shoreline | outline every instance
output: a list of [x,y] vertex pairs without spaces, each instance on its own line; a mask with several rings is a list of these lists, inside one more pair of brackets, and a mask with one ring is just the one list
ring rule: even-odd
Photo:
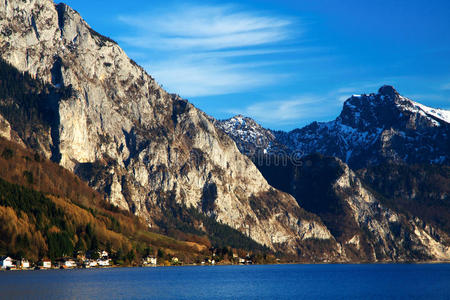
[[421,264],[425,265],[442,264],[450,264],[450,261],[422,261],[418,262],[410,261],[406,261],[404,262],[318,262],[297,262],[279,263],[257,264],[217,264],[213,265],[209,264],[193,264],[171,265],[167,266],[163,265],[141,266],[123,265],[116,265],[101,267],[96,267],[86,268],[82,267],[64,268],[23,268],[0,269],[0,272],[29,271],[41,271],[64,270],[87,270],[92,269],[92,270],[120,268],[155,268],[178,267],[205,267],[228,266],[260,266],[283,265],[398,265],[415,264],[419,265]]

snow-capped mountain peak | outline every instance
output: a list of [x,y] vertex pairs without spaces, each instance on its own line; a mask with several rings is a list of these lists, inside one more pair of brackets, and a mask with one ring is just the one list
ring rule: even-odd
[[400,121],[409,122],[409,128],[414,128],[418,126],[440,126],[444,122],[450,124],[450,111],[431,108],[421,104],[402,96],[391,86],[385,85],[380,88],[377,94],[373,94],[354,95],[345,101],[343,109],[337,120],[348,126],[364,130],[371,131],[378,130],[380,127],[384,129],[397,126]]
[[450,111],[428,107],[400,95],[394,87],[386,85],[380,88],[377,93],[354,95],[345,101],[342,111],[335,120],[328,122],[314,122],[307,126],[287,132],[277,131],[271,131],[263,128],[251,119],[239,116],[220,122],[219,126],[233,138],[242,152],[247,153],[244,149],[262,148],[267,152],[273,151],[277,152],[281,149],[293,152],[308,154],[317,152],[325,155],[336,156],[356,168],[385,161],[418,163],[422,162],[431,163],[445,163],[449,161],[450,145]]

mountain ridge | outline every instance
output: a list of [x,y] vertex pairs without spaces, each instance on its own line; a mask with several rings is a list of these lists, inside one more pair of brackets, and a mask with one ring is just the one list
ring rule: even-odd
[[243,153],[249,152],[244,146],[251,144],[259,146],[248,150],[253,153],[259,151],[277,153],[291,153],[296,152],[297,155],[305,155],[317,152],[326,155],[338,157],[353,168],[365,167],[370,164],[376,164],[391,161],[399,163],[429,163],[448,164],[450,159],[448,155],[450,151],[450,111],[428,107],[402,96],[391,86],[386,85],[381,87],[377,93],[358,95],[353,95],[344,102],[342,111],[335,120],[327,122],[314,122],[304,127],[292,130],[288,132],[265,129],[261,127],[247,128],[247,133],[256,130],[263,136],[258,138],[267,142],[261,144],[255,139],[251,140],[244,134],[232,130],[232,119],[218,121],[220,127],[233,138]]

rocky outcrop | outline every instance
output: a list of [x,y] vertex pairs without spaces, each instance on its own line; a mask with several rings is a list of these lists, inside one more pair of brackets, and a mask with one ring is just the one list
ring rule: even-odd
[[280,147],[280,145],[276,145],[276,139],[272,131],[264,128],[251,118],[240,115],[237,115],[233,117],[225,120],[216,120],[215,124],[230,136],[236,144],[239,150],[244,154],[251,156],[258,152],[263,152],[268,149],[271,149],[275,147]]
[[303,157],[300,164],[289,163],[285,165],[277,164],[269,158],[263,163],[258,166],[270,184],[295,196],[300,205],[307,210],[319,216],[339,244],[341,259],[351,261],[370,261],[374,262],[391,261],[450,260],[449,235],[433,222],[424,220],[399,207],[393,207],[379,194],[367,188],[359,178],[347,165],[337,158],[317,155]]
[[8,140],[13,141],[21,145],[21,146],[25,146],[18,133],[14,131],[11,127],[10,123],[2,116],[0,114],[0,137],[2,137]]
[[[16,68],[49,85],[51,90],[44,100],[53,117],[41,130],[30,135],[25,131],[18,132],[24,142],[78,175],[99,191],[104,192],[111,203],[129,210],[146,219],[150,226],[155,226],[155,219],[162,218],[161,209],[169,198],[186,207],[192,207],[248,235],[256,241],[271,248],[295,253],[305,239],[328,240],[333,244],[333,238],[318,218],[303,211],[292,197],[271,187],[250,160],[239,152],[234,142],[225,134],[216,128],[209,117],[188,102],[163,90],[143,69],[134,63],[114,41],[94,31],[76,11],[63,4],[56,5],[50,0],[29,0],[25,1],[5,1],[0,7],[0,56]],[[9,119],[12,130],[20,124]],[[7,127],[2,135],[7,136]]]
[[434,164],[416,164],[412,165],[384,164],[358,170],[357,175],[370,189],[375,191],[379,194],[378,198],[386,205],[397,211],[404,212],[409,215],[415,216],[423,220],[427,224],[440,229],[450,234],[450,166]]
[[8,121],[5,119],[0,115],[0,136],[5,138],[9,140],[11,140],[11,127]]
[[[351,210],[351,214],[360,228],[360,232],[344,243],[347,249],[350,245],[358,250],[365,247],[367,258],[374,261],[392,261],[425,260],[429,259],[434,260],[450,260],[450,248],[447,243],[448,239],[447,235],[443,232],[441,236],[430,234],[438,229],[436,229],[417,218],[408,217],[404,214],[389,208],[382,204],[375,194],[370,191],[363,185],[358,177],[346,165],[339,161],[337,161],[343,171],[342,175],[332,184],[333,188],[337,196],[349,206]],[[366,245],[362,245],[365,241]],[[368,253],[366,249],[370,249]]]

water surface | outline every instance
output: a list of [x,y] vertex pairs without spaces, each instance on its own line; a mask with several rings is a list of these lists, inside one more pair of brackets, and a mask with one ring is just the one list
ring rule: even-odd
[[30,271],[18,271],[0,272],[1,299],[8,299],[381,299],[450,299],[450,264],[375,264],[373,265],[293,265],[239,266],[131,268]]

